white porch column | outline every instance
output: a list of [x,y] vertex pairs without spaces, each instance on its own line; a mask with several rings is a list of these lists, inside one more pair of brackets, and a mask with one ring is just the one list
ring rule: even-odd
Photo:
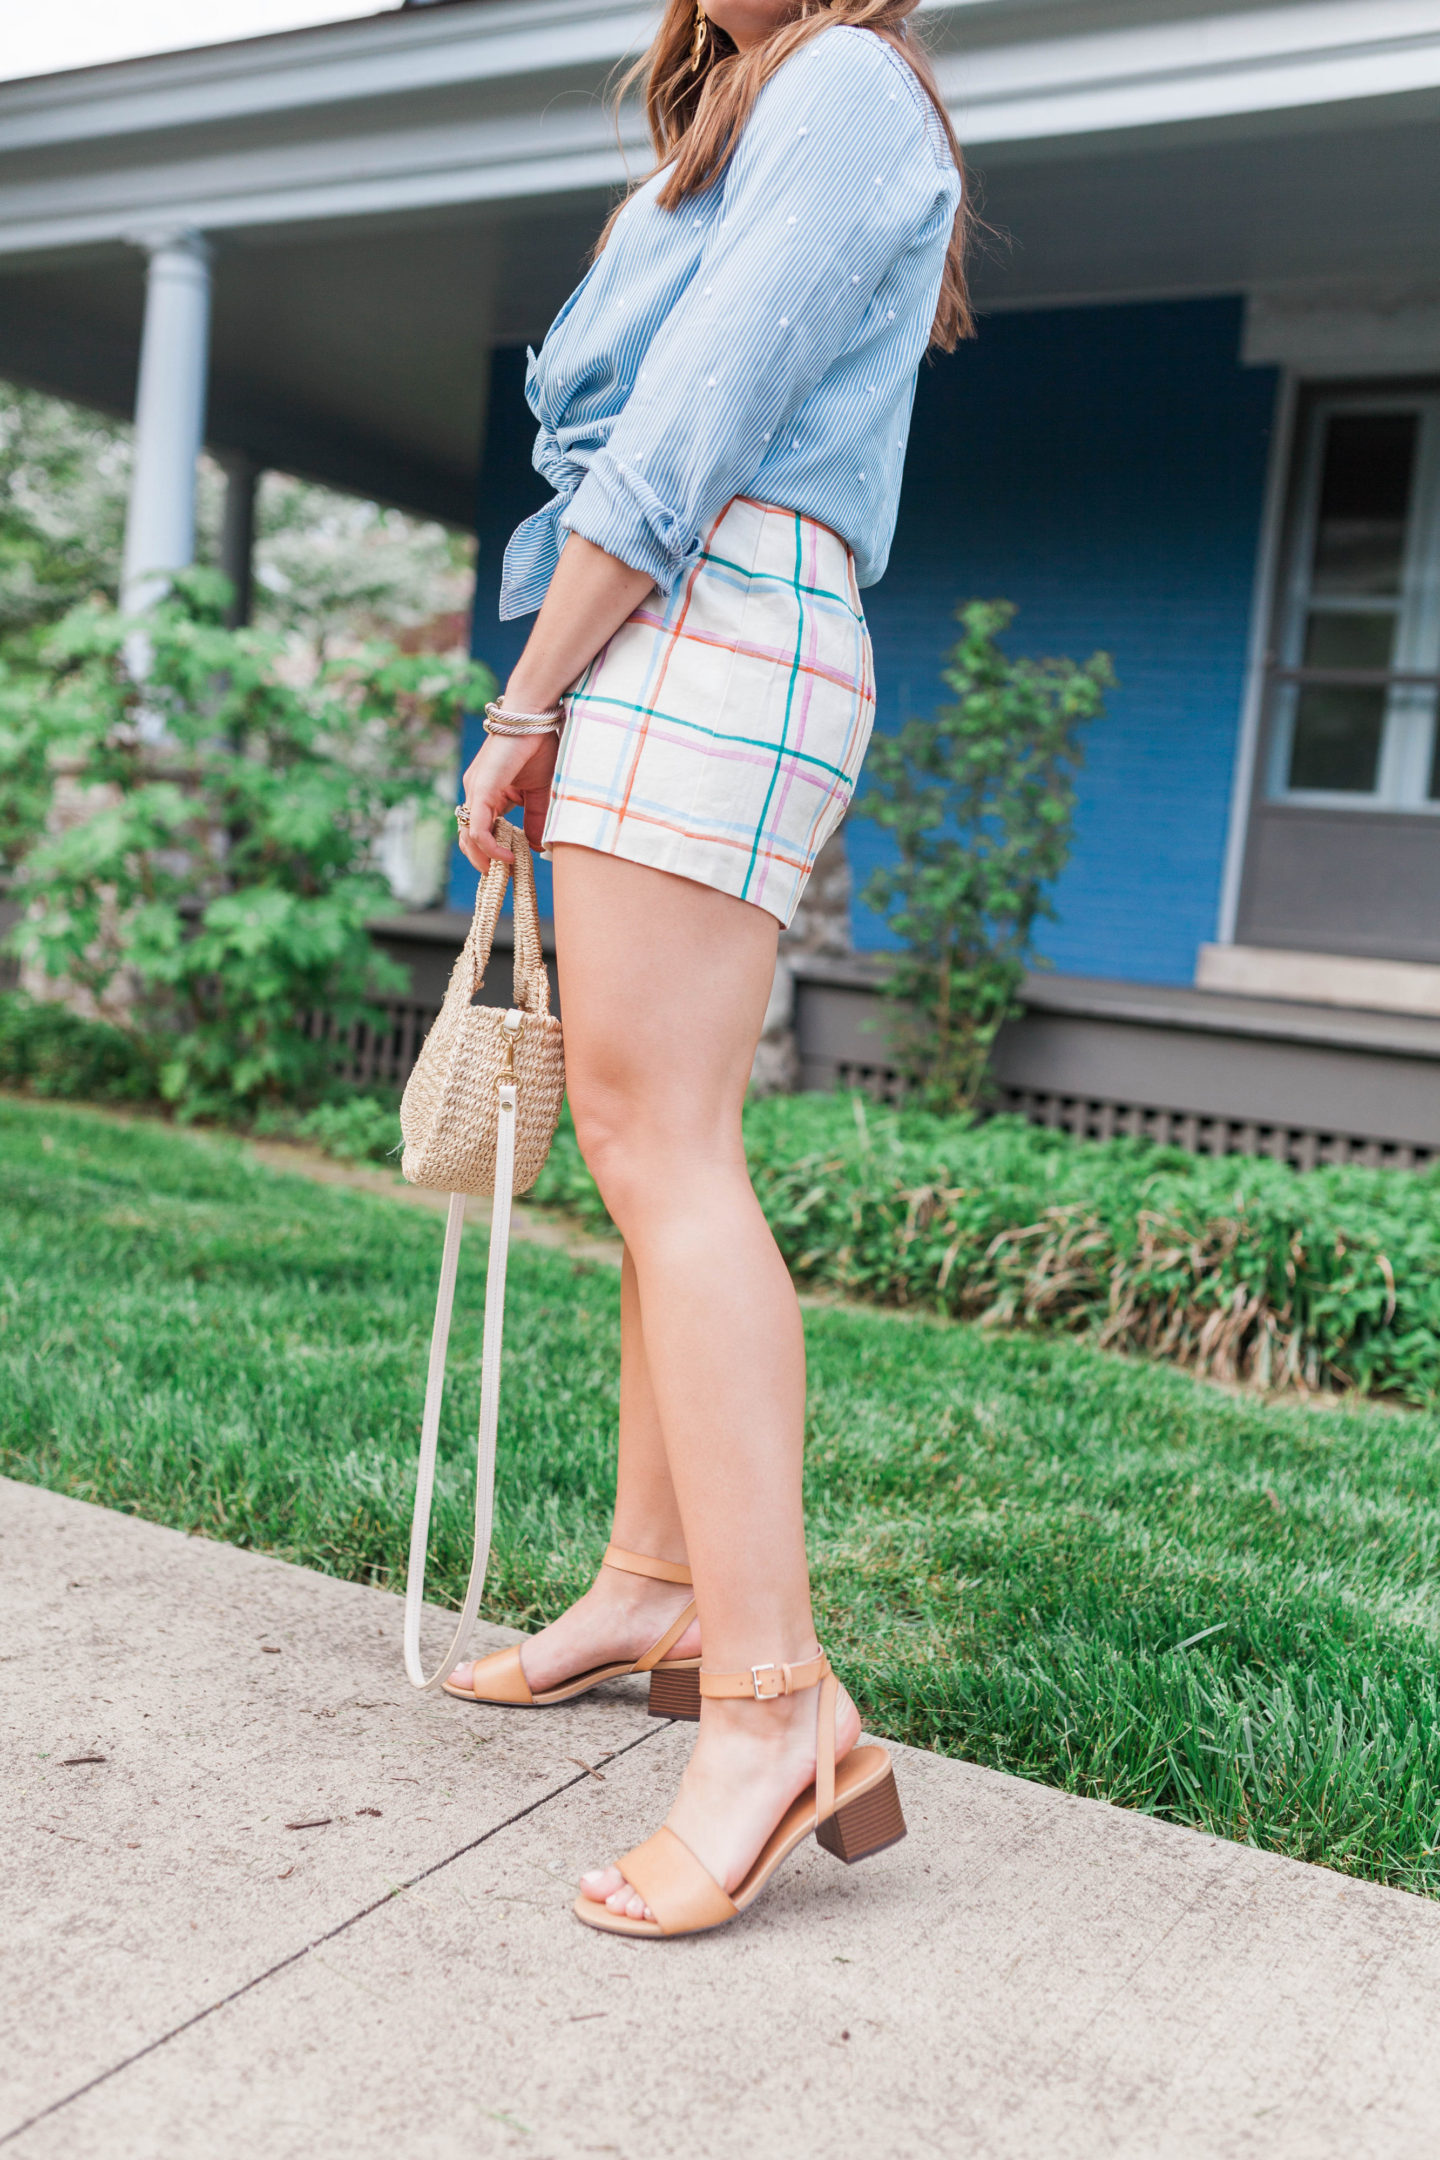
[[135,236],[149,257],[136,405],[133,473],[126,521],[121,602],[127,612],[141,612],[165,591],[168,573],[188,567],[194,556],[196,462],[203,442],[210,324],[210,250],[203,236],[191,229]]

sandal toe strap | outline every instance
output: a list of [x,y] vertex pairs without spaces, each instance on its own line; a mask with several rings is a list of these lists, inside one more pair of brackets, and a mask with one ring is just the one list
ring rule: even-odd
[[688,1933],[719,1925],[735,1917],[737,1910],[731,1899],[679,1837],[664,1826],[649,1839],[629,1853],[618,1863],[620,1873],[645,1901],[663,1934]]
[[472,1669],[471,1688],[477,1699],[501,1705],[533,1707],[534,1698],[525,1676],[521,1660],[521,1645],[513,1644],[502,1650],[476,1661]]

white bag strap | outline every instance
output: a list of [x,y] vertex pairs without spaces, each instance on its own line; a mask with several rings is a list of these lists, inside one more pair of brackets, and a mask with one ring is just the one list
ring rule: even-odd
[[482,1347],[482,1382],[477,1444],[474,1548],[466,1596],[453,1638],[436,1670],[426,1679],[420,1652],[420,1628],[436,1455],[453,1300],[464,1219],[465,1194],[451,1193],[430,1354],[408,1563],[404,1625],[404,1656],[408,1677],[417,1689],[432,1690],[449,1672],[469,1642],[483,1591],[491,1542],[496,1441],[499,1407],[506,1275],[514,1173],[517,1088],[512,1079],[498,1084],[498,1135]]

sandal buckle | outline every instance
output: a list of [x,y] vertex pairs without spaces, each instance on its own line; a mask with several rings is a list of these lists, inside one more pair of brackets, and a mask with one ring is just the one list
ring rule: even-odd
[[[772,1663],[753,1666],[750,1670],[754,1697],[758,1702],[779,1698],[787,1692],[783,1666]],[[761,1674],[771,1675],[771,1678],[762,1683]]]

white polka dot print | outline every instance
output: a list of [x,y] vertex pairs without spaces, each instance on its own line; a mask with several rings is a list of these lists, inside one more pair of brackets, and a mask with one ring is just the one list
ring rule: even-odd
[[517,530],[505,555],[501,616],[530,613],[543,599],[565,529],[579,532],[673,592],[714,519],[734,496],[792,504],[851,546],[861,586],[880,576],[889,552],[916,370],[927,345],[960,183],[903,57],[866,29],[832,23],[799,47],[762,89],[726,170],[675,214],[658,207],[659,184],[638,189],[582,284],[553,326],[527,377],[526,395],[540,429],[534,456],[554,498]]

